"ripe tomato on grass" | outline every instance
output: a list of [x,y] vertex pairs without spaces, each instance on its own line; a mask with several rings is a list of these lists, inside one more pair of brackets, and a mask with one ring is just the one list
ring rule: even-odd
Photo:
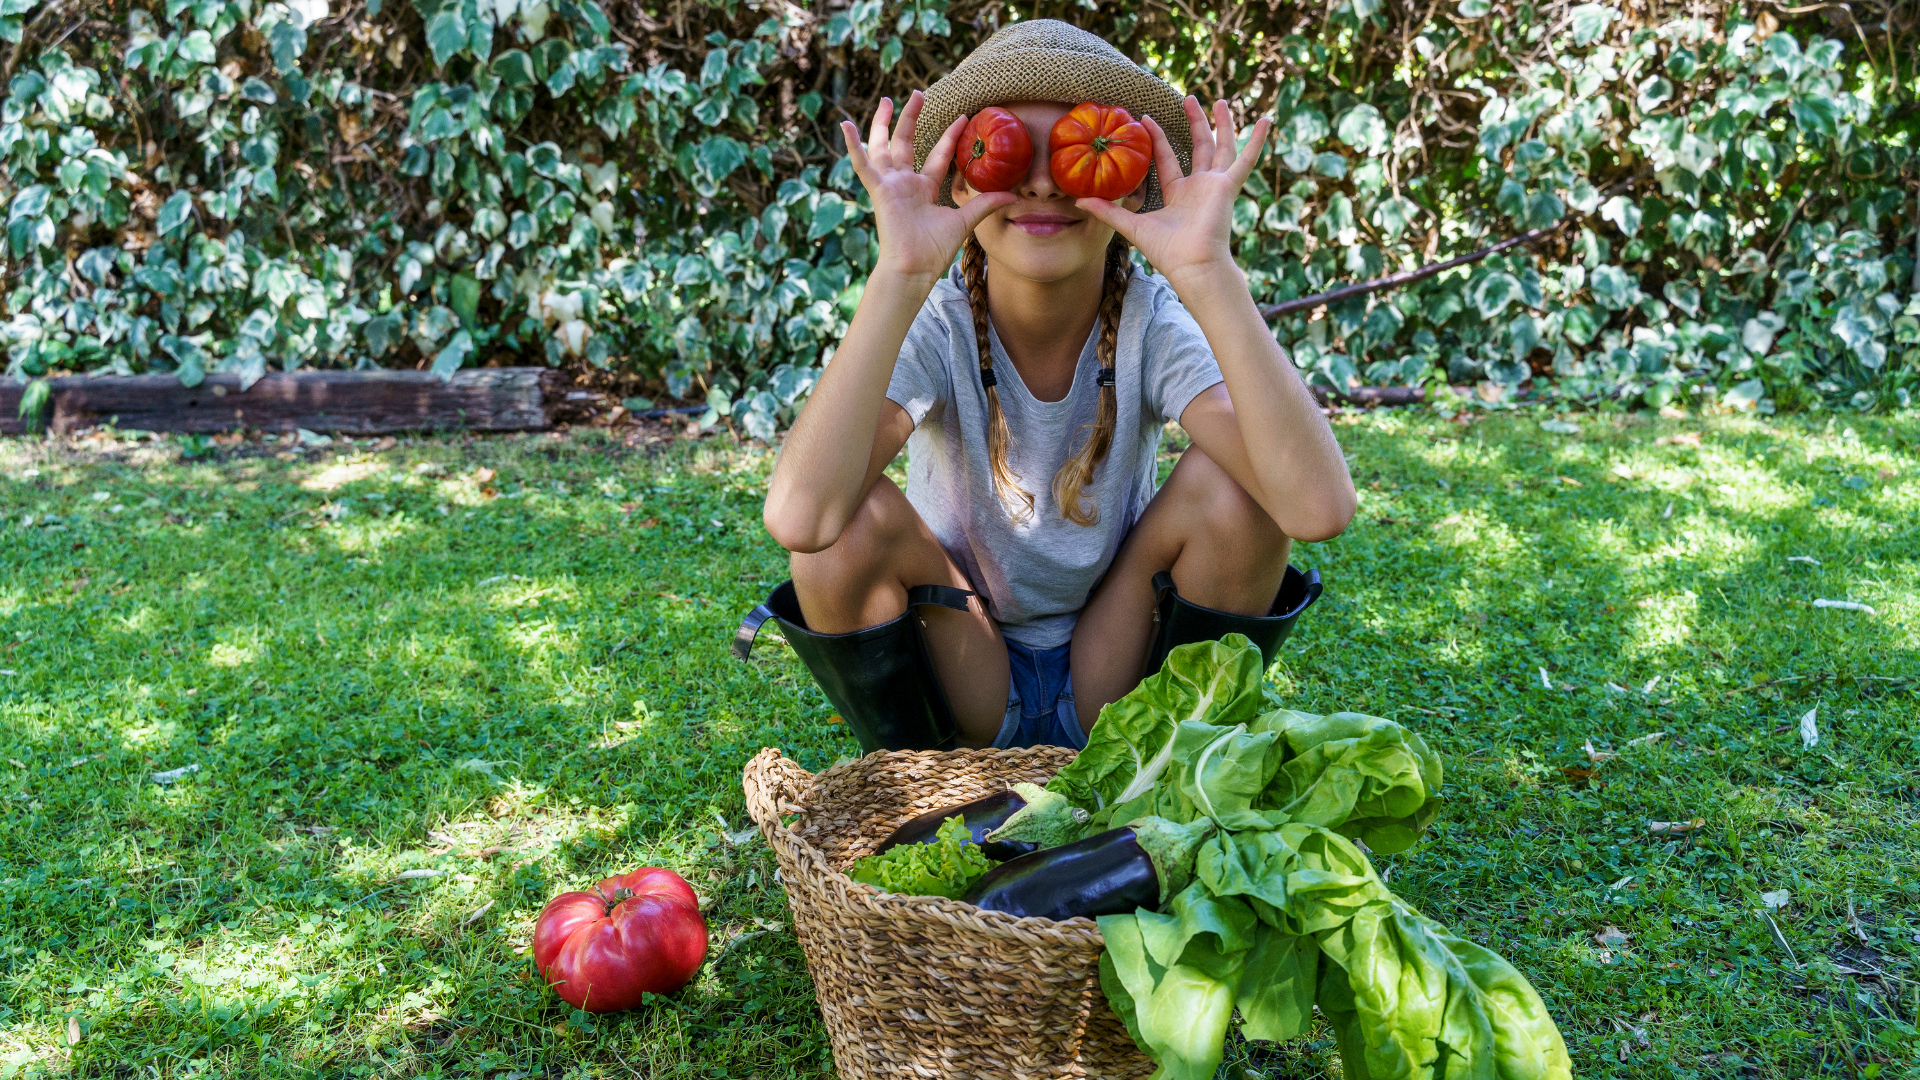
[[1033,153],[1031,137],[1024,123],[1007,109],[989,105],[976,113],[963,129],[959,149],[959,167],[969,187],[976,192],[1008,191],[1028,175]]
[[692,887],[671,870],[649,867],[601,880],[592,890],[563,893],[549,902],[537,920],[533,942],[533,957],[543,977],[564,1000],[589,1013],[615,1012],[638,1007],[645,993],[668,994],[687,984],[704,960],[708,942],[706,925]]
[[1152,160],[1152,144],[1147,130],[1124,109],[1089,102],[1075,106],[1051,128],[1049,165],[1055,186],[1076,198],[1093,197],[1117,201],[1132,193],[1144,180]]

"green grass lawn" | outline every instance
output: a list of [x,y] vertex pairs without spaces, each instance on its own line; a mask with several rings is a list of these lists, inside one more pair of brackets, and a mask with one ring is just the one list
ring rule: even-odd
[[[769,456],[710,442],[633,450],[588,434],[334,446],[297,455],[241,446],[187,461],[166,441],[0,444],[0,805],[0,1076],[822,1076],[832,1063],[765,844],[743,836],[742,763],[769,744],[817,770],[855,747],[789,650],[765,643],[748,665],[726,654],[734,621],[785,574],[757,514]],[[1296,552],[1329,586],[1271,676],[1299,709],[1371,711],[1416,726],[1446,759],[1446,810],[1424,843],[1381,864],[1399,895],[1514,961],[1550,1003],[1584,1077],[1915,1077],[1920,969],[1920,422],[1866,420],[1582,418],[1579,435],[1552,434],[1520,415],[1462,427],[1404,412],[1346,419],[1338,429],[1364,498],[1344,537]],[[714,946],[691,988],[630,1015],[588,1019],[544,991],[525,952],[534,915],[553,892],[646,863],[677,868],[703,896]],[[1330,1038],[1278,1049],[1233,1045],[1225,1076],[1337,1076]],[[1855,600],[1875,612],[1813,606],[1816,599]]]

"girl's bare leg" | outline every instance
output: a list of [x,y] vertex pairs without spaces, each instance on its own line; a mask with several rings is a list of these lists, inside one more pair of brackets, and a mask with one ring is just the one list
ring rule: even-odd
[[[969,590],[973,588],[893,481],[883,476],[877,481],[836,543],[816,553],[792,553],[790,567],[798,599],[809,628],[822,633],[846,633],[887,622],[907,611],[907,589],[920,584],[943,584]],[[1009,675],[1006,652],[997,627],[976,596],[965,612],[934,606],[920,608],[939,682],[955,714],[963,746],[988,746],[999,733],[1006,711]]]
[[1270,516],[1229,475],[1197,447],[1188,448],[1133,529],[1076,624],[1071,653],[1072,679],[1080,724],[1090,731],[1101,707],[1125,695],[1137,684],[1151,641],[1155,596],[1150,582],[1156,573],[1170,569],[1180,596],[1195,604],[1237,614],[1266,616],[1284,576],[1291,542]]

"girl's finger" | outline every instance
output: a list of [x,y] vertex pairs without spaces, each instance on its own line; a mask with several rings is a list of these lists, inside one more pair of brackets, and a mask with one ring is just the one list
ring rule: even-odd
[[968,120],[968,116],[962,115],[954,120],[932,148],[921,170],[923,175],[936,178],[944,176],[949,166],[961,132]]
[[924,106],[924,97],[921,91],[915,90],[911,94],[896,126],[889,147],[891,158],[899,167],[907,168],[912,160],[918,119]]
[[1132,244],[1135,240],[1134,227],[1141,215],[1105,199],[1085,197],[1076,200],[1076,205],[1100,222],[1113,229]]
[[856,125],[851,121],[841,121],[841,127],[847,148],[847,154],[857,175],[869,190],[875,187],[878,181],[877,174],[859,139]]
[[867,141],[867,149],[871,159],[875,161],[879,168],[886,168],[889,164],[887,152],[888,132],[892,114],[892,102],[890,97],[883,97],[876,108]]
[[1190,124],[1193,148],[1192,155],[1194,173],[1205,171],[1212,167],[1214,152],[1214,134],[1205,114],[1194,95],[1187,95],[1182,104]]
[[1018,201],[1019,196],[1010,191],[979,193],[961,208],[967,231],[971,233],[985,218],[995,211]]
[[1270,118],[1263,117],[1256,122],[1244,148],[1229,170],[1229,174],[1236,185],[1244,183],[1257,161],[1273,124]]
[[1146,116],[1142,122],[1148,129],[1153,145],[1155,162],[1163,189],[1168,183],[1180,179],[1183,174],[1178,158],[1163,130],[1151,116]]
[[1228,102],[1223,99],[1217,100],[1213,109],[1216,135],[1216,167],[1223,170],[1231,168],[1238,143],[1236,130]]

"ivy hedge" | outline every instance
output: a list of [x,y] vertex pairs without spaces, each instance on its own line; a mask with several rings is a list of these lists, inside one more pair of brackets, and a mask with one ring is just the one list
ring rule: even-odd
[[1477,382],[1495,400],[1528,383],[1537,393],[1780,408],[1904,408],[1920,388],[1920,271],[1915,267],[1920,16],[1890,0],[1791,8],[1652,0],[1509,0],[1121,3],[948,0],[730,0],[0,0],[0,195],[7,206],[5,343],[14,379],[64,372],[237,372],[248,381],[273,368],[570,364],[640,395],[708,402],[705,418],[765,439],[792,416],[854,309],[874,245],[866,203],[837,142],[836,122],[929,83],[1006,20],[1059,16],[1098,32],[1176,85],[1278,120],[1275,142],[1235,212],[1236,245],[1258,299],[1278,302],[1469,252],[1526,229],[1550,228],[1538,241],[1405,287],[1281,318],[1275,332],[1313,379],[1331,386]]

